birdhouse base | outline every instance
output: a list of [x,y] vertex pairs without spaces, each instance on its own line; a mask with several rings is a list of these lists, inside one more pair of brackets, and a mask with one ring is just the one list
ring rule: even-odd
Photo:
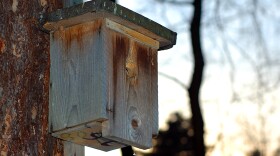
[[124,147],[129,145],[125,144],[111,139],[106,137],[102,131],[102,122],[98,121],[93,122],[89,123],[86,124],[60,131],[52,133],[52,135],[63,140],[71,142],[90,147],[93,147],[100,150],[104,151],[108,151]]

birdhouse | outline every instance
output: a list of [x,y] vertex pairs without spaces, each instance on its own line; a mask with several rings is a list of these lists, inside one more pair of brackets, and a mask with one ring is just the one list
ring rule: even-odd
[[49,117],[50,133],[55,137],[78,144],[91,147],[105,151],[108,151],[130,145],[144,149],[152,147],[152,137],[157,135],[158,131],[158,77],[157,60],[158,50],[162,50],[170,48],[176,43],[176,34],[164,27],[130,10],[108,0],[95,0],[81,4],[58,10],[47,15],[44,28],[50,31],[50,82]]

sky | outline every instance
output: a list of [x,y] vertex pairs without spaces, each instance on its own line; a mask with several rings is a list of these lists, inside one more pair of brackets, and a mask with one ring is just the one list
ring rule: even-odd
[[[272,10],[278,8],[280,4],[273,0],[261,1],[260,7],[256,13],[256,20],[252,20],[252,13],[250,10],[249,0],[240,0],[229,4],[223,0],[220,7],[217,12],[213,11],[215,6],[214,0],[205,1],[203,18],[202,43],[207,65],[204,74],[204,81],[201,90],[201,96],[202,108],[205,124],[205,136],[207,145],[215,145],[215,148],[211,155],[240,156],[244,155],[254,148],[260,146],[260,140],[265,136],[269,148],[268,153],[274,152],[275,148],[280,146],[280,134],[278,120],[280,116],[278,104],[279,102],[279,87],[267,90],[273,83],[277,84],[279,77],[279,59],[276,54],[279,52],[279,47],[275,40],[279,41],[277,35],[280,29],[275,26],[275,22],[280,21],[280,13],[274,13]],[[132,0],[119,0],[118,3],[151,19],[165,26],[178,33],[177,40],[177,44],[170,50],[161,51],[158,53],[159,73],[164,73],[175,77],[187,86],[190,82],[193,67],[192,60],[189,32],[189,23],[191,19],[193,10],[191,6],[173,5],[161,3],[154,1]],[[161,129],[166,129],[166,121],[171,113],[175,112],[181,112],[186,118],[191,116],[187,94],[185,90],[179,85],[171,80],[166,78],[159,74],[159,124]],[[119,155],[121,151],[104,152],[86,148],[86,156],[97,155]],[[262,38],[269,42],[263,42],[258,39],[257,30],[263,31]],[[268,55],[271,63],[266,62],[265,56]],[[267,7],[272,9],[264,12]],[[267,49],[262,48],[264,43]],[[256,23],[259,23],[259,27],[256,27]]]

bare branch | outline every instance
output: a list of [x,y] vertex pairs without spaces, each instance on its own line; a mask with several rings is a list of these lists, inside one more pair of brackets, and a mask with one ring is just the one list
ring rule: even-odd
[[167,74],[160,72],[159,71],[159,75],[164,77],[170,80],[171,80],[180,86],[185,90],[187,90],[187,87],[183,82],[176,78]]
[[268,52],[267,44],[263,36],[263,31],[262,33],[261,25],[258,19],[257,13],[258,9],[258,2],[257,0],[253,0],[253,4],[254,8],[251,13],[252,18],[254,25],[258,41],[258,43],[261,47],[261,54],[262,52],[266,60],[264,60],[268,63],[270,62],[270,58]]

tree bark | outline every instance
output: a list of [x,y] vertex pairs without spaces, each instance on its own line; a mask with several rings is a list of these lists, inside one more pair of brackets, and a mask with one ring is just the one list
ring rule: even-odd
[[203,156],[205,155],[204,134],[204,124],[200,106],[199,97],[200,89],[203,75],[204,61],[201,45],[200,36],[200,25],[201,21],[202,5],[202,0],[194,0],[194,11],[193,18],[191,24],[191,37],[193,53],[194,61],[194,69],[191,84],[188,91],[190,99],[191,110],[192,114],[192,121],[194,132],[194,151],[196,156]]
[[11,1],[0,1],[0,109],[0,156],[19,155],[37,156],[54,155],[58,156],[63,155],[63,147],[62,142],[50,136],[48,132],[49,79],[49,35],[41,31],[38,26],[40,14],[62,7],[61,2],[56,0],[28,0],[22,1],[15,0]]

